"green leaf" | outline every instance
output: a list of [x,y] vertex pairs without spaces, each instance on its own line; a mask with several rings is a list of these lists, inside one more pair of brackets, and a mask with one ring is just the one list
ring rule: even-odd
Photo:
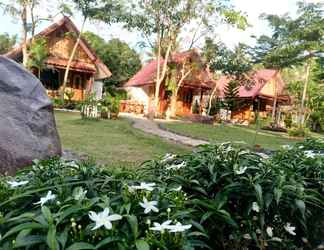
[[135,244],[136,244],[136,246],[137,250],[150,250],[149,244],[145,241],[143,240],[137,240]]
[[305,215],[305,208],[306,210],[305,202],[301,200],[295,200],[296,205],[300,211],[304,219]]
[[11,218],[7,220],[8,222],[11,221],[19,220],[24,219],[31,219],[35,217],[35,215],[36,214],[32,213],[26,212],[28,213],[24,213],[16,217]]
[[47,236],[47,244],[51,250],[55,250],[59,249],[59,245],[56,238],[56,227],[54,225],[50,225]]
[[57,223],[59,224],[60,223],[67,217],[72,214],[79,212],[79,211],[83,210],[83,208],[79,206],[73,206],[71,207],[70,207],[67,209],[62,213],[61,213]]
[[89,250],[96,249],[96,247],[91,244],[83,242],[77,242],[79,243],[75,243],[68,247],[66,250]]
[[136,216],[134,215],[127,215],[125,216],[127,220],[130,225],[134,238],[135,240],[138,236],[138,221]]
[[104,246],[105,245],[109,244],[113,242],[123,241],[122,240],[120,237],[108,237],[98,243],[95,248],[98,249]]
[[20,224],[16,226],[11,229],[4,235],[2,239],[4,239],[8,237],[9,236],[26,229],[41,229],[45,228],[44,226],[38,223],[29,222],[27,223]]
[[[28,247],[29,247],[36,244],[43,243],[45,242],[45,238],[44,236],[36,235],[27,235],[29,236],[21,237],[17,238],[16,241],[15,248]],[[34,248],[30,248],[28,249],[32,249]]]
[[274,191],[274,195],[277,205],[279,204],[282,194],[282,190],[277,188],[275,188]]
[[57,238],[62,247],[62,249],[65,249],[65,246],[67,241],[68,235],[68,230],[67,226],[64,230]]
[[260,206],[263,207],[263,199],[262,188],[259,184],[255,184],[254,186],[255,188],[257,199]]
[[53,223],[53,217],[49,208],[45,206],[42,206],[41,210],[43,215],[50,225],[51,224]]

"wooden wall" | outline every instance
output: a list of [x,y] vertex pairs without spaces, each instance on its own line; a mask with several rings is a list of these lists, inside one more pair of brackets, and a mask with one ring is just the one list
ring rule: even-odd
[[[50,55],[51,56],[63,59],[69,59],[72,50],[75,44],[76,40],[72,35],[73,34],[66,33],[62,30],[61,30],[52,34],[48,39],[48,47]],[[81,47],[80,44],[77,49],[76,54],[74,60],[76,60],[80,61],[94,65],[90,59]]]

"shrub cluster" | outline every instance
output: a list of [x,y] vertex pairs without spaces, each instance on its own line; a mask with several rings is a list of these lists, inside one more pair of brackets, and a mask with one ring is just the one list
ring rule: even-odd
[[313,249],[319,246],[324,236],[324,155],[324,141],[307,140],[292,147],[288,146],[270,156],[232,147],[231,144],[211,145],[201,147],[191,154],[179,156],[168,154],[161,159],[145,162],[138,171],[124,170],[112,170],[97,167],[91,162],[76,163],[55,159],[41,162],[36,161],[31,168],[24,170],[15,177],[2,177],[0,181],[0,249],[135,249],[141,250],[152,249]]

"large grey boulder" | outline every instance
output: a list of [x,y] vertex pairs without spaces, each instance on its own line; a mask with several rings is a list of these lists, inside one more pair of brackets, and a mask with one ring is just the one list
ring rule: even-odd
[[54,156],[61,155],[61,146],[53,112],[53,107],[45,89],[37,78],[17,63],[0,55],[0,174],[6,174],[13,175],[18,169],[31,164],[33,159],[46,159]]

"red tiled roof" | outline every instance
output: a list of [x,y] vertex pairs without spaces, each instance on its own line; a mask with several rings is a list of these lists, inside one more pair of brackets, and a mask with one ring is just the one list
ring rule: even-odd
[[[135,87],[154,84],[156,80],[156,76],[158,65],[158,60],[152,60],[147,64],[130,79],[123,87]],[[212,84],[213,84],[213,80],[209,76],[207,70],[202,70],[199,75],[194,77],[194,79],[188,79],[184,81],[184,86],[197,88],[198,87],[210,89]],[[177,53],[170,57],[172,58],[169,60],[177,63],[181,63],[184,60],[196,53],[197,56],[197,53],[195,50],[186,51],[186,52]],[[160,59],[160,66],[162,70],[164,59]]]
[[[250,88],[245,86],[240,86],[239,89],[239,97],[244,98],[254,98],[259,95],[260,95],[260,92],[265,85],[272,79],[276,77],[276,79],[278,82],[278,93],[282,93],[284,87],[284,83],[280,76],[276,75],[279,73],[278,72],[277,70],[269,69],[262,69],[254,73],[253,77],[254,83]],[[224,97],[224,90],[230,80],[230,78],[226,76],[222,76],[219,80],[215,81],[218,89],[220,97]]]
[[[94,72],[91,68],[91,73],[96,73],[96,79],[102,79],[111,77],[111,72],[103,62],[97,56],[95,52],[91,48],[87,42],[81,37],[80,44],[81,48],[82,48],[94,64],[95,64],[96,68]],[[71,20],[71,19],[65,16],[63,18],[56,22],[51,25],[35,36],[36,37],[44,37],[48,36],[58,29],[64,26],[71,32],[78,34],[80,33],[78,29]],[[18,57],[22,52],[22,46],[13,49],[4,55],[9,58],[14,59]],[[75,63],[74,70],[82,70],[86,68],[82,63]],[[56,58],[56,62],[60,62],[65,59]],[[62,62],[61,64],[57,64],[62,67]]]

